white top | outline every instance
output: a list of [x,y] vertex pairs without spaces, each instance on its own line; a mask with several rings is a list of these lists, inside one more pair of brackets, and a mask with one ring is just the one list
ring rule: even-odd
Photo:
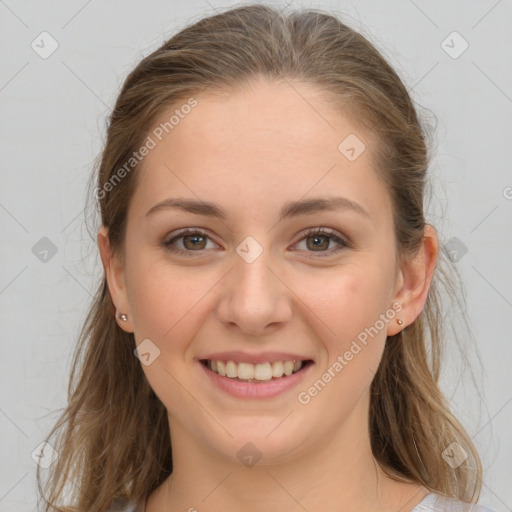
[[425,496],[423,500],[414,507],[410,512],[494,512],[493,510],[482,505],[476,504],[469,504],[457,499],[449,499],[435,493],[430,493]]
[[[449,499],[435,493],[429,493],[424,499],[413,508],[410,512],[494,512],[493,510],[482,505],[469,504],[460,500],[454,499]],[[145,500],[144,498],[137,502],[130,502],[126,504],[114,504],[107,512],[145,512]]]

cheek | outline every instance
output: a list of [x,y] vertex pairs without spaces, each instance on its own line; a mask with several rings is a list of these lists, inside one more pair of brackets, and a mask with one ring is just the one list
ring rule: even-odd
[[305,404],[311,418],[322,417],[326,424],[338,425],[340,418],[348,417],[367,392],[379,365],[387,338],[386,330],[388,321],[385,315],[389,305],[389,292],[390,282],[378,269],[368,266],[364,268],[346,268],[323,282],[323,286],[313,286],[313,281],[303,288],[304,303],[321,319],[319,330],[315,334],[327,333],[319,339],[324,355],[319,362],[319,369],[314,378],[304,384],[300,391],[299,402]]
[[[302,299],[307,307],[319,317],[323,322],[329,335],[327,339],[331,340],[329,348],[335,347],[357,337],[359,333],[373,326],[390,305],[389,301],[391,296],[392,282],[390,278],[391,272],[385,271],[377,265],[346,265],[325,274],[319,279],[318,276],[304,277],[297,281],[295,289],[301,290],[298,294]],[[381,321],[377,326],[382,330]]]
[[[130,291],[130,307],[134,320],[136,345],[150,346],[151,360],[150,364],[142,364],[142,368],[152,389],[169,410],[179,415],[179,411],[190,410],[190,397],[183,389],[184,384],[188,382],[187,365],[190,361],[188,348],[197,337],[202,325],[202,318],[207,314],[205,293],[213,287],[218,278],[212,275],[203,275],[191,269],[173,268],[167,263],[153,261],[149,264],[141,258],[132,260],[133,265],[130,272],[131,280],[128,284]],[[150,339],[153,345],[147,345],[146,339]]]
[[206,292],[213,287],[218,278],[212,273],[202,273],[196,268],[180,268],[171,266],[168,262],[140,256],[127,263],[128,273],[131,277],[128,284],[130,306],[135,325],[135,335],[138,343],[146,338],[152,339],[162,349],[162,354],[183,349],[183,344],[194,337],[195,332],[200,326],[200,322],[194,321],[203,311],[203,299]]

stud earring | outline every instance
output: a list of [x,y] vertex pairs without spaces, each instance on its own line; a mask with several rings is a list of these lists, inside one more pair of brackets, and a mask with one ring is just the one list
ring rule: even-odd
[[127,315],[123,313],[124,314],[121,314],[117,317],[120,319],[125,322],[126,322],[128,317],[127,316]]
[[398,319],[396,321],[398,325],[401,325],[399,326],[403,325],[404,322],[402,321],[404,320]]

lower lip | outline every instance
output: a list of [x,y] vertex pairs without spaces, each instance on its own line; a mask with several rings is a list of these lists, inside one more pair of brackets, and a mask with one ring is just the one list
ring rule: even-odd
[[232,396],[239,398],[271,398],[281,394],[291,389],[299,383],[314,365],[311,363],[297,372],[288,376],[285,376],[278,379],[267,382],[253,383],[237,381],[227,377],[223,377],[212,371],[199,361],[199,364],[214,384],[216,386]]

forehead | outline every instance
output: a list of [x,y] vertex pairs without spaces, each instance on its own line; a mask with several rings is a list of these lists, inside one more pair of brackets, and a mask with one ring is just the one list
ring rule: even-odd
[[192,109],[185,109],[170,122],[171,116],[180,110],[180,104],[176,104],[158,118],[149,134],[155,141],[155,146],[144,159],[139,169],[139,183],[132,202],[135,210],[147,206],[170,195],[199,198],[247,206],[252,203],[268,210],[268,205],[297,199],[310,192],[319,195],[331,193],[335,190],[363,201],[370,201],[377,209],[389,206],[386,190],[375,171],[372,154],[373,137],[351,119],[332,108],[320,91],[311,84],[261,81],[234,92],[207,91],[194,97],[196,104]]
[[[299,159],[304,152],[327,151],[327,155],[338,157],[338,145],[342,138],[350,133],[358,132],[359,137],[367,139],[369,135],[365,133],[348,117],[336,112],[325,96],[313,84],[258,80],[245,87],[230,92],[209,90],[196,97],[197,105],[163,140],[176,146],[185,144],[187,148],[194,147],[205,150],[200,157],[204,158],[207,149],[210,155],[223,158],[233,153],[237,156],[244,154],[261,156],[267,160],[282,157]],[[155,124],[169,119],[169,112],[163,114]]]

